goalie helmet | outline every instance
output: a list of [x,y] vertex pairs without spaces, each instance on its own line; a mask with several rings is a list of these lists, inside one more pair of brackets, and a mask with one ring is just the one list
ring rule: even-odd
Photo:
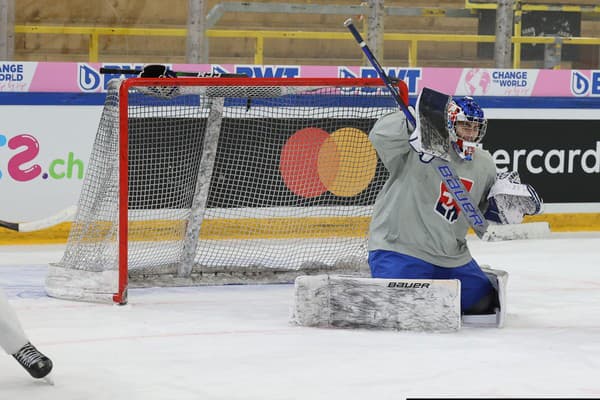
[[448,105],[447,116],[447,127],[452,144],[458,155],[463,159],[468,160],[472,160],[472,156],[486,132],[487,126],[487,122],[482,109],[471,97],[466,96],[461,98],[455,98],[450,101]]

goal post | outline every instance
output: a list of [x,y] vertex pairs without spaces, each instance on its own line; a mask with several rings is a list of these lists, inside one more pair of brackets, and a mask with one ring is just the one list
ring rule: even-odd
[[[379,116],[398,109],[380,79],[326,78],[185,78],[134,78],[111,81],[63,259],[49,267],[45,288],[50,296],[78,300],[126,303],[128,287],[203,285],[210,284],[292,282],[297,275],[332,273],[366,273],[366,237],[373,203],[388,175],[367,138],[368,133]],[[406,85],[400,81],[400,93],[408,100]]]

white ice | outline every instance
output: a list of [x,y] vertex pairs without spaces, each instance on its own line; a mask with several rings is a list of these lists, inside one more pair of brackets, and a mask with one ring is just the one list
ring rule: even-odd
[[90,400],[185,399],[249,400],[292,399],[399,399],[412,396],[529,396],[567,396],[587,397],[600,396],[600,232],[583,234],[553,234],[550,239],[489,243],[469,238],[470,249],[478,262],[509,271],[507,320],[505,328],[464,328],[456,333],[439,334],[407,332],[323,329],[290,326],[289,312],[293,299],[293,285],[235,286],[130,290],[130,304],[124,307],[71,302],[45,297],[43,286],[46,264],[61,258],[62,246],[0,246],[0,284],[5,288],[32,342],[53,359],[55,387],[31,379],[11,357],[0,354],[0,399]]

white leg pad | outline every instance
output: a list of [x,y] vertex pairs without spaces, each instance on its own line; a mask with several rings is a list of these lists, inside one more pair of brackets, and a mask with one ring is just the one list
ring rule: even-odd
[[480,266],[498,293],[499,299],[499,308],[496,309],[496,313],[487,315],[463,315],[462,322],[464,326],[491,327],[503,328],[506,316],[506,290],[508,278],[508,274],[506,271],[494,269],[486,265]]
[[300,276],[295,281],[295,295],[291,322],[301,326],[347,328],[363,328],[387,330],[399,330],[445,332],[459,330],[461,326],[460,305],[460,281],[456,280],[392,279],[364,278],[345,276],[316,275],[318,276]]

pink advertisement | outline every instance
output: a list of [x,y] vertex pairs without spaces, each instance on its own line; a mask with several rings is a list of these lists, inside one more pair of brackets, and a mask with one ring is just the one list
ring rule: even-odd
[[[416,96],[424,86],[453,95],[492,96],[528,96],[573,97],[600,96],[600,71],[582,70],[493,69],[471,68],[408,68],[391,66],[385,69],[390,77],[404,80],[408,85],[410,94]],[[110,74],[100,74],[100,67],[128,70],[140,70],[144,64],[104,63],[0,62],[0,92],[84,92],[95,93],[105,91],[109,79],[136,75]],[[284,78],[307,77],[337,77],[344,78],[355,77],[374,78],[378,76],[372,67],[344,66],[245,65],[241,64],[207,65],[176,64],[168,66],[174,71],[187,72],[241,73],[251,77],[273,77]]]

